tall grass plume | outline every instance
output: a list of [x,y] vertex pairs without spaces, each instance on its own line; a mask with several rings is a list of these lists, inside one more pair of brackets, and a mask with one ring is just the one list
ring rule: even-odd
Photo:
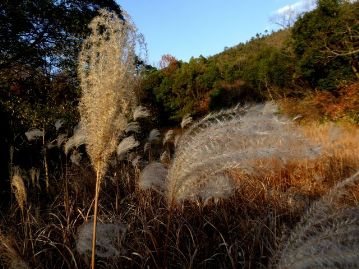
[[[232,192],[230,185],[234,188],[241,184],[237,180],[228,178],[230,173],[238,171],[249,176],[255,176],[267,173],[271,173],[273,169],[283,166],[292,161],[315,158],[320,153],[320,147],[311,143],[305,138],[288,118],[278,115],[276,106],[272,103],[265,103],[244,108],[236,108],[208,115],[203,119],[191,125],[179,140],[174,158],[168,172],[167,183],[168,197],[170,201],[177,201],[200,198],[206,199],[217,196],[223,196]],[[227,184],[219,184],[214,188],[217,179]]]
[[80,127],[85,139],[86,149],[96,173],[96,182],[94,212],[93,239],[92,246],[91,267],[95,268],[96,234],[96,229],[98,201],[101,182],[107,169],[109,158],[116,149],[119,135],[125,132],[128,123],[128,119],[136,106],[136,96],[134,88],[139,78],[139,74],[136,65],[136,48],[141,40],[136,28],[128,15],[123,12],[124,20],[120,19],[115,13],[100,9],[99,16],[94,18],[90,24],[91,34],[83,43],[79,58],[78,69],[82,92],[79,107],[81,118]]
[[[282,248],[279,257],[277,268],[291,268],[295,269],[314,268],[359,268],[359,204],[353,192],[353,187],[358,187],[359,177],[359,170],[356,174],[339,183],[318,201],[313,204],[294,230],[291,235]],[[348,201],[348,196],[353,196]],[[347,200],[343,205],[343,199]]]
[[24,209],[26,205],[27,199],[27,192],[22,175],[19,167],[15,167],[12,169],[11,186],[12,190],[14,194],[18,205],[22,212],[24,212]]

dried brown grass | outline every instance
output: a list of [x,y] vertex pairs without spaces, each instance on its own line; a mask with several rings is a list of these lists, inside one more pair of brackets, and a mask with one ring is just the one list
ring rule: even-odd
[[18,250],[18,248],[16,244],[16,240],[15,238],[10,236],[5,236],[0,230],[0,259],[4,265],[5,265],[10,269],[28,269],[30,268],[26,261],[22,258]]
[[[207,204],[200,200],[187,200],[169,209],[168,201],[161,192],[141,189],[138,168],[125,160],[118,163],[117,167],[109,167],[106,178],[102,183],[102,199],[98,210],[100,218],[104,223],[126,223],[126,232],[124,237],[114,236],[117,244],[111,245],[111,251],[116,254],[109,257],[97,257],[97,267],[105,268],[268,268],[272,262],[273,266],[286,264],[281,258],[292,255],[298,249],[307,256],[312,255],[305,246],[312,242],[307,233],[302,245],[296,244],[292,251],[283,251],[283,247],[288,242],[292,231],[296,232],[308,208],[328,193],[338,183],[350,176],[359,168],[359,158],[357,151],[359,146],[358,127],[348,124],[328,123],[322,124],[299,125],[299,131],[309,143],[321,145],[320,155],[311,160],[293,159],[285,163],[275,158],[257,159],[252,161],[255,167],[272,167],[264,173],[247,174],[240,169],[233,169],[225,175],[233,180],[237,187],[230,195],[225,195],[226,199],[207,199]],[[53,182],[52,188],[58,191],[58,195],[45,203],[35,200],[33,191],[28,193],[26,218],[22,218],[11,209],[3,213],[6,218],[1,218],[1,226],[7,235],[12,235],[12,245],[21,259],[27,261],[35,268],[89,268],[88,258],[75,249],[78,240],[77,233],[91,218],[92,198],[94,186],[94,172],[90,167],[90,163],[83,162],[81,166],[71,166],[65,171],[69,181],[67,192],[62,178]],[[328,214],[321,210],[321,221],[327,214],[327,219],[338,227],[336,235],[345,233],[354,235],[357,211],[349,209],[357,206],[359,199],[359,185],[354,185],[347,189],[347,194],[337,199],[336,206],[332,208],[340,211]],[[330,233],[332,226],[325,225],[323,231]],[[318,248],[322,245],[319,240],[320,230],[316,235]],[[161,171],[154,174],[165,174],[164,166],[159,166]],[[8,263],[2,260],[2,266],[9,267]],[[333,248],[341,244],[326,244]],[[135,149],[139,155],[142,149]],[[85,248],[90,243],[87,238]]]

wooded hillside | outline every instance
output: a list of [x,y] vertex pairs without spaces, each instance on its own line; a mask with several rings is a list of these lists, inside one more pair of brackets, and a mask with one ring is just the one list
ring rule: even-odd
[[[164,68],[149,70],[143,85],[146,101],[150,100],[159,108],[163,118],[177,120],[188,113],[195,116],[202,115],[212,110],[230,106],[241,102],[271,100],[292,97],[303,98],[311,94],[320,92],[339,97],[342,88],[351,84],[359,79],[358,66],[359,53],[359,2],[320,0],[315,10],[301,15],[292,27],[272,33],[258,34],[246,43],[241,43],[234,47],[225,49],[222,53],[209,57],[192,58],[188,63],[182,62],[168,56],[163,59],[167,63]],[[358,115],[353,116],[357,119]]]

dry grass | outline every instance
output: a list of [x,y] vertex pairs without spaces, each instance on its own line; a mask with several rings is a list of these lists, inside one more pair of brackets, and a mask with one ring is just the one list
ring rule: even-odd
[[[292,233],[289,239],[283,246],[278,263],[278,268],[296,268],[300,269],[309,268],[359,268],[359,255],[358,251],[359,243],[359,219],[358,215],[359,209],[359,202],[355,196],[358,192],[358,187],[353,193],[353,187],[357,186],[359,181],[359,170],[355,175],[339,183],[318,201],[313,204]],[[346,203],[343,203],[344,196]]]
[[[321,144],[320,154],[310,160],[299,158],[293,158],[284,163],[276,158],[252,159],[254,167],[272,167],[265,172],[247,173],[240,169],[233,169],[224,173],[225,179],[230,178],[236,186],[231,192],[218,199],[196,200],[185,201],[169,209],[168,201],[161,191],[144,190],[140,188],[143,180],[147,184],[153,182],[161,187],[166,170],[164,165],[156,164],[153,168],[161,171],[154,173],[150,171],[148,175],[158,174],[155,178],[140,176],[138,165],[134,166],[126,158],[116,166],[109,169],[104,178],[99,213],[101,223],[110,224],[110,228],[116,228],[112,238],[108,238],[108,232],[104,233],[103,244],[109,248],[104,250],[111,257],[96,257],[97,268],[267,268],[271,266],[283,268],[307,268],[293,265],[298,251],[308,258],[307,264],[311,265],[313,255],[305,246],[312,244],[305,221],[314,218],[306,210],[312,206],[316,207],[336,185],[352,175],[359,169],[359,157],[357,151],[359,147],[359,127],[348,124],[328,123],[322,124],[312,123],[295,127],[303,141],[314,145]],[[52,188],[57,191],[57,195],[39,200],[35,191],[28,192],[25,218],[16,213],[17,203],[4,212],[1,220],[2,236],[11,238],[13,252],[31,268],[89,268],[88,256],[76,249],[81,229],[91,222],[91,210],[95,176],[89,162],[82,162],[81,166],[68,165],[61,178],[53,182]],[[359,200],[359,185],[354,185],[346,189],[348,195],[341,196],[328,214],[321,209],[321,218],[311,223],[329,221],[314,236],[318,250],[325,243],[332,252],[341,242],[340,235],[345,234],[349,236],[357,234],[357,212],[355,208]],[[319,241],[324,233],[332,233],[332,227],[338,227],[329,241]],[[305,234],[302,244],[296,240],[295,246],[291,242],[296,235]],[[187,132],[192,132],[192,139],[199,127],[194,122]],[[126,232],[122,233],[123,229],[116,230],[119,223],[123,224]],[[188,138],[184,136],[179,141],[179,148]],[[8,269],[9,262],[2,260],[2,265]],[[139,147],[134,150],[141,155],[143,150]],[[85,243],[85,253],[89,248],[89,243]],[[5,249],[1,249],[2,256],[6,255]],[[351,237],[354,244],[357,237]],[[301,259],[301,265],[306,261]],[[213,127],[213,120],[209,125]]]
[[317,122],[319,118],[322,121],[339,121],[357,124],[359,123],[359,81],[348,85],[344,85],[338,89],[337,96],[330,92],[322,91],[312,92],[311,90],[307,90],[308,94],[303,99],[291,98],[284,99],[279,101],[281,108],[284,112],[286,114],[293,118],[300,115],[299,122],[308,123]]
[[26,262],[21,256],[19,253],[18,248],[16,245],[16,239],[10,236],[4,236],[0,230],[0,259],[2,262],[2,264],[8,266],[5,268],[14,269],[28,269],[30,268]]

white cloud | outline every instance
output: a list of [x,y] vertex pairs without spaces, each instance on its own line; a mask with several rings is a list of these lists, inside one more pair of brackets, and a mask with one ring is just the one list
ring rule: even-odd
[[314,0],[300,0],[296,2],[295,3],[284,6],[280,8],[275,11],[275,14],[281,15],[291,13],[300,14],[300,13],[308,11],[314,9],[316,5],[316,1]]
[[316,0],[299,0],[291,4],[283,6],[275,11],[270,18],[270,22],[274,24],[283,28],[289,27],[293,25],[298,17],[300,15],[305,12],[312,10],[316,7]]

